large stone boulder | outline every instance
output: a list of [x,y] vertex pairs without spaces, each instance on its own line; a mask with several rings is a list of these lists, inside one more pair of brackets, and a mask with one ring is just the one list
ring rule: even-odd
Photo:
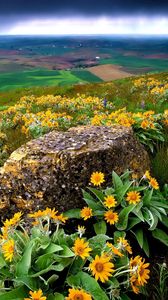
[[1,170],[0,181],[0,207],[1,215],[7,211],[13,212],[17,210],[35,210],[47,207],[55,207],[62,211],[68,209],[83,206],[81,188],[85,188],[89,183],[90,176],[93,171],[100,171],[105,173],[107,183],[111,181],[111,173],[114,169],[119,175],[127,169],[132,169],[137,174],[142,175],[149,166],[149,159],[147,153],[135,137],[131,128],[118,126],[111,127],[85,126],[80,127],[72,128],[65,132],[52,131],[44,136],[29,142],[13,152]]

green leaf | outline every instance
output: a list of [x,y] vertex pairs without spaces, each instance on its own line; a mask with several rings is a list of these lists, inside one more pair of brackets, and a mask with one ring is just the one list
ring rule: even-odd
[[104,191],[105,192],[105,196],[114,194],[115,190],[111,187],[107,187]]
[[144,195],[143,200],[142,198],[144,206],[149,206],[150,203],[152,198],[153,193],[153,189],[149,190],[147,190]]
[[116,269],[127,265],[129,264],[129,259],[127,255],[124,255],[124,256],[117,258],[116,263],[115,261],[115,265]]
[[25,250],[21,259],[16,266],[16,275],[19,277],[24,275],[28,275],[29,270],[31,266],[31,261],[32,251],[35,244],[35,240],[33,240],[29,242],[30,243],[26,245]]
[[133,181],[128,181],[124,183],[122,181],[120,177],[113,171],[112,176],[113,184],[115,189],[115,193],[118,201],[119,201],[119,203],[121,202],[124,196],[130,187],[132,185]]
[[162,202],[163,201],[158,202],[160,201],[152,201],[151,203],[152,205],[158,207],[156,206],[163,208],[168,209],[168,205]]
[[167,246],[168,246],[168,235],[162,230],[157,228],[152,232],[152,236],[157,239],[161,242]]
[[143,234],[143,230],[140,228],[137,229],[133,231],[130,231],[135,235],[137,242],[138,240],[138,243],[142,249],[143,247],[143,241],[144,243]]
[[6,292],[0,295],[0,299],[3,300],[23,300],[24,298],[24,297],[28,296],[28,293],[29,289],[28,289],[24,286],[20,286],[22,287],[19,287],[15,289],[11,290],[13,291]]
[[102,209],[102,205],[98,202],[96,202],[92,196],[88,193],[86,191],[82,190],[83,194],[83,198],[84,200],[87,204],[93,211],[97,210],[101,210]]
[[[51,265],[47,268],[39,271],[40,272],[34,273],[31,275],[29,276],[33,278],[36,277],[38,277],[46,273],[48,273],[48,272],[53,270],[54,271],[59,271],[58,268],[59,270],[59,266],[57,265]],[[62,272],[62,269],[61,270]]]
[[124,180],[129,179],[130,175],[132,172],[133,171],[128,170],[127,171],[123,173],[120,177],[121,180]]
[[142,221],[137,217],[129,217],[128,222],[127,230],[129,230]]
[[73,287],[79,287],[79,286],[92,295],[93,299],[96,300],[109,300],[108,296],[106,294],[101,288],[97,281],[92,277],[88,274],[84,272],[79,272],[77,275],[68,277],[67,279],[68,285],[72,286]]
[[[157,226],[158,224],[158,218],[156,214],[151,211],[151,221],[149,230],[153,231]],[[150,213],[150,210],[149,211]]]
[[5,260],[0,252],[0,269],[2,269],[5,265],[6,267],[6,264]]
[[134,211],[139,212],[141,209],[143,205],[143,202],[142,201],[137,204],[136,205],[134,209]]
[[59,277],[57,274],[54,274],[50,276],[47,280],[47,284],[49,285],[53,285],[55,282]]
[[60,250],[59,257],[67,258],[70,257],[74,257],[75,256],[74,252],[72,252],[68,246],[64,245],[62,245],[63,250],[61,252]]
[[100,202],[103,202],[105,196],[103,192],[94,188],[88,188],[96,197]]
[[143,240],[143,249],[146,255],[149,257],[149,245],[148,240],[145,234],[144,233]]
[[162,217],[162,221],[161,221],[164,226],[168,228],[168,217],[163,215]]
[[[156,207],[154,208],[158,210],[156,211],[159,211],[162,215],[163,218],[163,215],[167,216],[167,213],[165,209],[161,207]],[[153,206],[152,205],[152,207],[153,207]]]
[[107,228],[106,223],[103,219],[102,221],[98,222],[93,225],[94,227],[95,233],[98,234],[106,234]]
[[103,217],[105,212],[105,210],[100,210],[102,211],[98,210],[95,210],[94,212],[94,216],[99,217]]
[[55,257],[54,253],[46,253],[46,254],[39,256],[37,260],[35,262],[35,266],[39,271],[47,268],[54,263],[54,257]]
[[18,284],[21,284],[19,283],[23,284],[29,288],[29,290],[38,290],[40,288],[40,284],[39,280],[36,279],[38,278],[33,278],[29,276],[26,277],[22,276],[23,277],[19,277],[13,280]]
[[148,208],[147,207],[143,207],[143,215],[144,219],[149,225],[150,227],[151,223],[151,214],[152,214]]
[[109,280],[108,281],[109,285],[110,283],[111,288],[115,289],[120,287],[120,284],[118,280],[114,277],[113,277]]
[[53,294],[55,295],[51,294],[47,296],[47,300],[64,300],[65,299],[63,295],[59,293],[58,293]]
[[58,257],[54,259],[57,259],[55,260],[59,259],[59,263],[56,265],[54,265],[54,270],[55,270],[59,272],[63,271],[66,267],[72,263],[72,258],[67,258],[69,257],[63,258],[60,260],[60,258]]
[[94,254],[98,254],[100,255],[106,243],[106,241],[110,239],[107,235],[101,234],[99,234],[93,237],[88,240],[89,241],[89,245],[93,250],[96,253]]
[[72,265],[70,266],[69,273],[70,274],[74,275],[81,271],[85,263],[85,259],[84,261],[81,257],[76,257],[74,261],[73,260],[73,264],[71,260]]
[[81,215],[80,216],[81,209],[75,208],[77,209],[72,209],[65,212],[64,215],[65,216],[69,218],[75,218],[80,219]]
[[127,192],[131,186],[134,181],[131,181],[124,183],[122,187],[117,191],[117,194],[119,198],[120,202],[121,202],[124,196]]
[[45,249],[44,253],[47,253],[45,254],[50,253],[54,253],[62,250],[64,249],[60,246],[53,243],[52,243]]
[[144,222],[144,217],[141,210],[136,210],[136,207],[133,211],[134,214],[143,222]]
[[115,190],[119,190],[120,189],[123,187],[123,182],[122,181],[115,171],[113,171],[112,174],[112,179]]
[[117,224],[115,225],[118,230],[125,230],[127,227],[129,214],[132,212],[135,207],[135,205],[131,204],[133,205],[130,205],[122,209],[119,215],[119,220]]
[[162,218],[162,217],[160,213],[155,207],[151,206],[150,209],[154,216],[155,214],[161,222]]

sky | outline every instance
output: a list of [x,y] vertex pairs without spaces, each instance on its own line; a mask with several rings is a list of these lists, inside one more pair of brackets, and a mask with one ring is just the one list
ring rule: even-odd
[[58,0],[6,0],[4,1],[0,1],[0,34],[111,34],[168,34],[168,0],[163,0],[158,1],[152,0],[142,0],[140,1],[132,0]]

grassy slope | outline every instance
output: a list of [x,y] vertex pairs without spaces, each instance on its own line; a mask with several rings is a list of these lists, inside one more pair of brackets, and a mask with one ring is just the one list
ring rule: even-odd
[[149,59],[141,57],[133,56],[122,56],[120,54],[117,58],[117,56],[113,58],[105,59],[100,59],[100,64],[113,64],[120,65],[125,68],[131,69],[133,73],[134,71],[134,70],[138,68],[140,73],[143,68],[148,68],[152,71],[164,71],[168,69],[168,60],[166,59]]
[[[61,95],[74,96],[78,93],[82,93],[93,96],[98,96],[102,98],[106,97],[110,101],[115,101],[118,105],[116,106],[127,106],[131,110],[137,109],[143,95],[139,95],[139,93],[131,93],[132,83],[132,79],[136,77],[122,79],[116,80],[110,83],[100,82],[102,83],[94,83],[86,84],[67,85],[61,86],[56,85],[53,81],[53,86],[46,86],[47,78],[45,80],[43,86],[36,87],[28,87],[6,91],[0,91],[0,110],[3,110],[7,105],[12,105],[18,101],[22,96],[29,95],[34,95],[38,96],[51,94],[56,95]],[[150,74],[144,76],[147,77],[152,77],[159,80],[167,80],[168,76],[168,72],[162,72],[164,73]],[[86,70],[81,76],[86,76]],[[150,102],[148,109],[152,109]],[[163,105],[162,110],[166,109]],[[141,77],[140,75],[135,78]],[[77,75],[79,76],[79,72]],[[74,76],[73,74],[70,76]],[[81,82],[81,78],[79,81]]]

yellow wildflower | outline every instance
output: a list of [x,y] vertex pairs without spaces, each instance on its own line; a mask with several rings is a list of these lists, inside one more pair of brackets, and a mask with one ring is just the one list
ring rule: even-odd
[[104,198],[104,203],[106,207],[111,208],[116,206],[117,202],[114,197],[113,195],[109,195]]
[[93,185],[98,186],[99,186],[105,181],[104,178],[104,174],[101,172],[93,172],[91,176],[90,181]]
[[80,289],[76,289],[72,288],[73,289],[69,289],[69,293],[68,297],[64,298],[67,300],[92,300],[92,299],[91,295],[84,291],[85,290]]
[[11,239],[7,241],[2,245],[2,252],[5,258],[5,260],[9,261],[11,262],[13,258],[14,254],[15,247],[15,243],[13,239]]
[[80,256],[83,260],[91,255],[90,254],[89,252],[93,250],[89,247],[89,243],[87,242],[83,239],[77,238],[75,241],[73,248],[72,248],[76,256]]
[[84,207],[81,211],[80,213],[82,218],[85,220],[86,220],[92,217],[93,216],[92,211],[92,209],[88,207]]
[[131,191],[127,193],[126,201],[130,202],[128,203],[131,204],[136,204],[140,202],[141,201],[141,197],[139,192],[133,191]]
[[99,280],[104,283],[104,282],[108,281],[109,277],[111,277],[113,272],[114,272],[114,265],[111,261],[110,263],[110,258],[111,258],[108,254],[106,255],[102,254],[104,255],[100,256],[96,255],[95,259],[90,263],[89,268],[92,272],[92,273],[96,280]]
[[31,291],[29,293],[31,298],[24,298],[24,300],[46,300],[47,299],[46,296],[43,296],[43,293],[41,289],[37,290],[39,291],[33,291],[35,292]]
[[108,210],[110,211],[105,212],[104,217],[107,223],[110,223],[110,225],[113,225],[118,222],[119,219],[118,214],[118,213],[111,211],[113,210]]
[[159,185],[156,179],[151,177],[149,182],[150,186],[154,189],[159,189]]

